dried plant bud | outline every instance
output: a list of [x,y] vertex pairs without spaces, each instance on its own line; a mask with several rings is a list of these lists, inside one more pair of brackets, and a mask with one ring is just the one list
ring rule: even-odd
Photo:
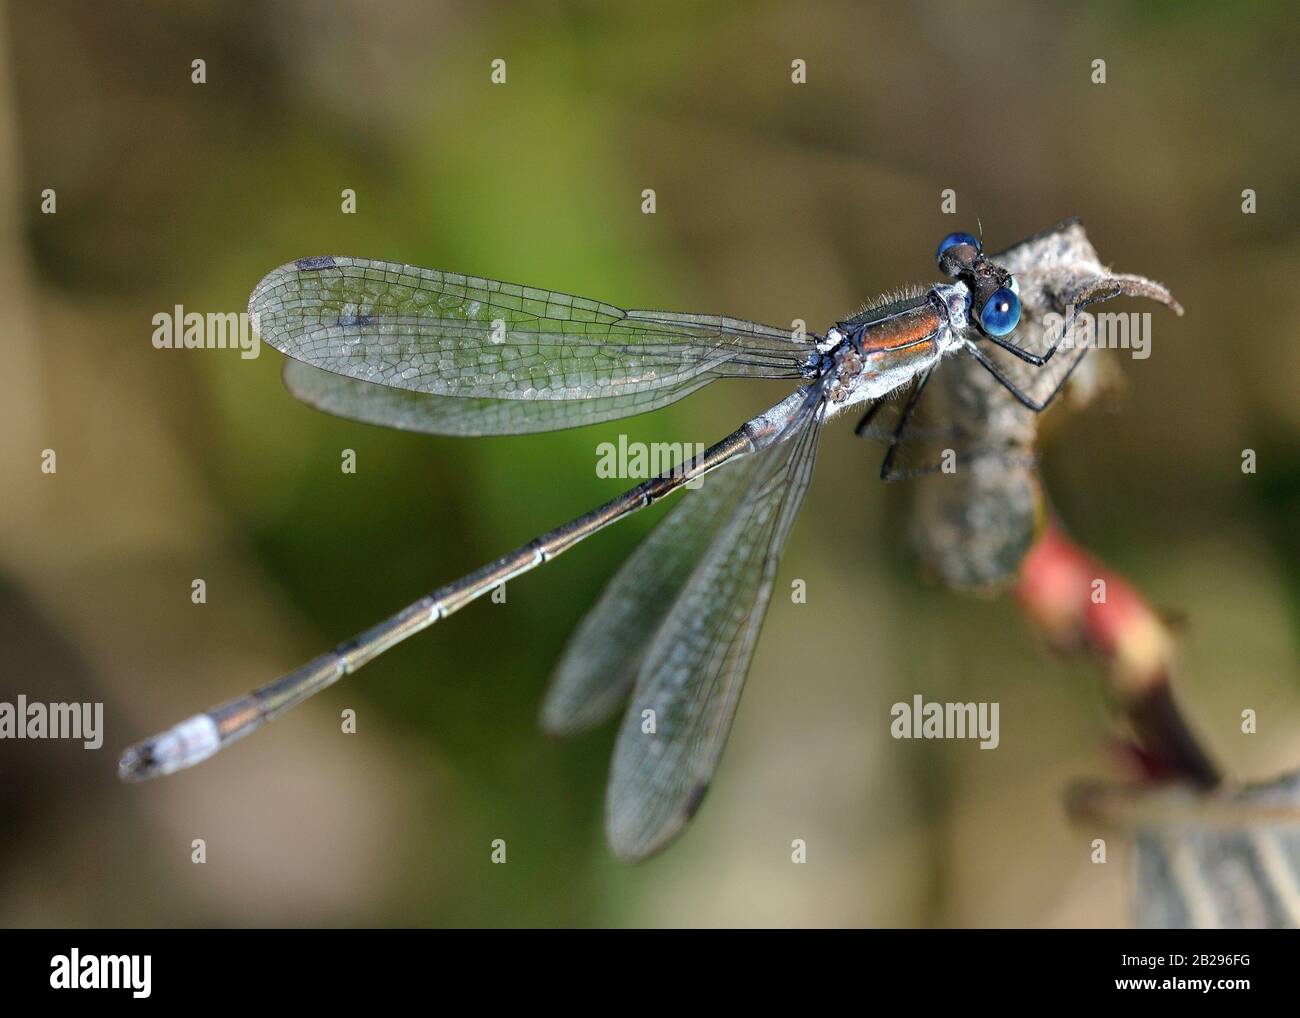
[[[1043,499],[1035,465],[1039,416],[1019,403],[971,357],[953,358],[936,376],[926,397],[973,453],[954,474],[937,474],[918,483],[915,542],[927,569],[955,588],[988,588],[1011,580],[1032,544],[1043,517]],[[1181,314],[1183,310],[1163,286],[1141,276],[1111,273],[1100,261],[1080,222],[1071,219],[990,258],[1015,276],[1023,312],[1014,339],[1023,349],[1044,354],[1062,327],[1087,306],[1122,295],[1152,299]],[[1055,388],[1068,371],[1075,351],[1061,350],[1046,365],[1036,368],[985,342],[990,358],[1025,391],[1042,397]],[[1088,402],[1102,389],[1113,365],[1106,356],[1084,357],[1067,390],[1080,392]]]

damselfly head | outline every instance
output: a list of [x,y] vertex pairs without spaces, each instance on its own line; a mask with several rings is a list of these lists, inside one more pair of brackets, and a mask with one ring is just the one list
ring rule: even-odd
[[960,276],[972,293],[973,321],[986,336],[1001,337],[1010,334],[1016,327],[1021,317],[1021,305],[1018,285],[1011,273],[981,255]]
[[969,233],[955,232],[945,237],[938,247],[936,259],[941,271],[965,284],[971,295],[974,322],[983,334],[994,337],[1007,336],[1017,327],[1021,314],[1018,284],[1010,273],[984,256],[980,240]]

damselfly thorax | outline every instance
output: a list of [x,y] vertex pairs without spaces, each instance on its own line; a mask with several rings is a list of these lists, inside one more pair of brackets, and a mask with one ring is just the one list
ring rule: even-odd
[[[983,348],[990,342],[1029,365],[1045,366],[1060,344],[1035,352],[1011,341],[1021,314],[1016,280],[974,236],[959,233],[946,236],[936,255],[945,281],[886,297],[825,331],[810,336],[731,317],[621,308],[583,297],[398,263],[328,256],[301,259],[271,271],[252,293],[248,309],[264,340],[285,354],[284,382],[294,395],[317,408],[362,422],[443,435],[513,435],[600,423],[658,409],[724,377],[798,379],[802,386],[710,447],[685,468],[653,477],[431,594],[269,684],[191,718],[125,751],[118,770],[131,781],[174,772],[205,759],[413,635],[594,534],[709,474],[709,482],[686,495],[620,569],[568,645],[542,707],[543,727],[563,735],[591,727],[625,706],[607,797],[607,831],[617,855],[638,860],[666,845],[700,804],[728,733],[773,585],[780,555],[809,483],[822,424],[854,407],[865,408],[860,432],[889,394],[909,391],[880,473],[893,480],[893,455],[926,381],[945,356],[967,352],[1025,406],[1040,411],[1053,399],[1088,348],[1078,351],[1044,394],[1024,390]],[[1078,225],[1067,222],[1012,249],[1023,263],[1027,251]]]
[[835,414],[891,393],[936,364],[944,354],[957,349],[968,326],[967,316],[968,298],[964,287],[939,284],[929,289],[883,299],[829,330],[826,337],[827,371],[833,375],[829,396]]

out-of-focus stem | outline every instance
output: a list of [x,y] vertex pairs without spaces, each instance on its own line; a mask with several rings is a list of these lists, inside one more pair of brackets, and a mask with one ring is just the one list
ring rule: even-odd
[[1050,521],[1021,564],[1016,592],[1025,615],[1041,630],[1053,646],[1063,652],[1090,652],[1105,665],[1106,687],[1131,732],[1135,750],[1151,779],[1184,780],[1203,788],[1217,786],[1222,778],[1186,723],[1174,700],[1171,685],[1176,642],[1163,621],[1134,587],[1070,540],[1055,521]]

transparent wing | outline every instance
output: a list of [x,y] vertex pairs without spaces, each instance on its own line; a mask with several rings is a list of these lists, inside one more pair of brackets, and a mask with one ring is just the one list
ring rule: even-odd
[[260,282],[250,297],[249,310],[263,340],[290,357],[345,376],[390,387],[445,396],[521,400],[578,400],[677,389],[690,379],[732,376],[797,377],[812,347],[783,330],[731,318],[652,311],[628,311],[590,299],[481,278],[387,262],[327,256],[300,260],[277,268]]
[[440,396],[364,381],[320,368],[288,357],[282,366],[282,382],[297,399],[318,410],[365,423],[418,432],[463,437],[526,434],[588,425],[655,410],[687,395],[711,381],[709,375],[688,379],[674,387],[580,400],[525,400]]
[[573,634],[556,669],[541,709],[542,726],[549,734],[574,735],[606,720],[627,700],[650,642],[685,584],[732,513],[752,475],[754,456],[747,456],[705,475],[700,489],[685,492],[680,501],[628,557]]
[[[825,403],[814,397],[786,428],[779,442],[755,454],[756,464],[739,503],[672,606],[647,651],[615,747],[606,803],[606,827],[610,844],[620,859],[639,860],[663,848],[695,813],[706,791],[727,737],[770,596],[780,555],[810,479]],[[654,732],[646,732],[646,710],[654,711]]]

